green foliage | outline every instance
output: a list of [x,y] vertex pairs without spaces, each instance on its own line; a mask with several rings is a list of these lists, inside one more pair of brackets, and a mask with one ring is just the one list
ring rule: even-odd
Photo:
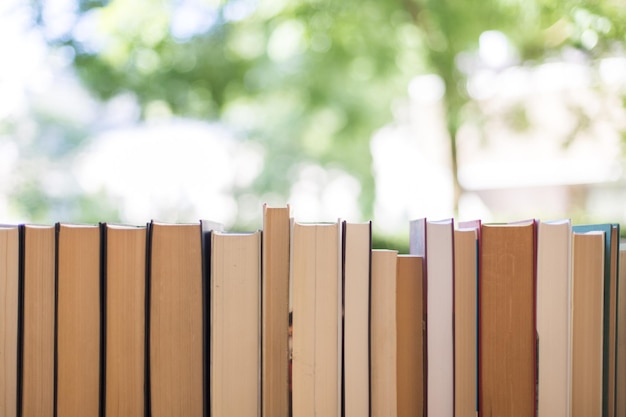
[[[477,58],[480,35],[489,30],[503,32],[512,44],[517,62],[537,62],[560,54],[565,49],[574,48],[591,58],[623,49],[626,17],[624,9],[615,1],[493,0],[475,2],[464,0],[344,0],[336,3],[317,0],[80,0],[76,28],[87,23],[94,33],[86,37],[77,29],[50,41],[51,46],[71,47],[74,53],[73,65],[82,82],[103,101],[130,92],[137,100],[146,119],[156,114],[171,114],[224,123],[244,137],[258,141],[266,149],[266,166],[252,188],[259,197],[269,193],[287,196],[299,164],[315,161],[325,167],[339,166],[358,179],[363,187],[360,202],[363,218],[372,218],[374,193],[369,140],[373,132],[392,119],[391,105],[395,99],[406,95],[406,84],[416,75],[433,72],[441,76],[447,89],[444,97],[452,146],[453,173],[456,178],[456,131],[474,112],[464,110],[471,101],[466,86],[467,73],[457,63],[462,54],[472,55],[475,66],[486,65]],[[523,108],[512,113],[512,122],[519,130],[528,127]],[[25,188],[20,202],[37,205]],[[37,11],[39,24],[47,25]]]

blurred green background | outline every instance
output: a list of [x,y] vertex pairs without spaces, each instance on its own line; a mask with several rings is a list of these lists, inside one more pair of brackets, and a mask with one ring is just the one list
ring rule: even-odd
[[622,221],[626,216],[623,145],[626,128],[626,8],[618,1],[488,0],[358,0],[328,1],[314,0],[6,0],[0,7],[0,216],[1,222],[124,222],[217,220],[234,230],[261,227],[262,204],[290,205],[297,220],[318,221],[373,221],[379,247],[403,247],[411,217],[456,217],[462,220],[508,221],[526,217],[570,217],[576,222]]

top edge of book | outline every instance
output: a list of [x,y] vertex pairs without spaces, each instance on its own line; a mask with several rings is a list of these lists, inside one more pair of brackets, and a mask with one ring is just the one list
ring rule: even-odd
[[520,227],[529,226],[535,224],[537,221],[534,219],[527,219],[529,220],[524,220],[512,222],[502,223],[484,223],[483,222],[482,227],[494,228],[495,227]]
[[259,230],[251,231],[232,231],[214,230],[213,229],[212,234],[223,236],[248,236],[258,234],[262,232],[260,229]]
[[372,220],[360,222],[354,222],[346,220],[343,220],[340,222],[349,225],[372,225]]
[[599,230],[590,230],[588,231],[574,231],[573,233],[576,235],[603,235],[604,237],[605,231]]
[[341,220],[337,220],[336,222],[302,222],[294,220],[294,224],[300,226],[308,227],[315,226],[324,226],[322,227],[335,226],[341,224]]
[[444,225],[450,224],[454,224],[454,219],[452,218],[445,218],[447,219],[432,220],[426,219],[427,223],[432,224],[446,224]]
[[545,220],[541,220],[540,222],[541,224],[554,225],[558,225],[567,224],[571,225],[572,224],[571,219],[567,218],[569,219],[565,219]]
[[150,224],[154,225],[165,226],[200,226],[201,222],[202,221],[190,222],[179,222],[181,223],[175,222],[168,222],[156,220],[152,220],[151,219]]
[[97,224],[85,223],[79,223],[63,222],[59,222],[56,224],[60,227],[71,228],[97,228],[101,227]]
[[263,210],[286,210],[290,212],[291,208],[289,204],[288,204],[281,206],[271,206],[266,203],[264,203],[263,206]]
[[147,225],[131,225],[127,224],[109,223],[105,223],[107,222],[101,224],[107,228],[110,229],[129,230],[133,230],[138,229],[138,230],[145,229]]

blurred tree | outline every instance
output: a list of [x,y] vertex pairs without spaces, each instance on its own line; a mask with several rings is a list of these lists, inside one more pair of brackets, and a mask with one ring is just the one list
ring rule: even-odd
[[[494,0],[475,2],[464,0],[344,0],[338,3],[318,0],[79,0],[74,16],[64,30],[47,31],[51,46],[71,49],[74,66],[83,82],[103,100],[132,93],[140,105],[144,118],[157,114],[175,114],[207,120],[220,120],[246,137],[262,142],[266,150],[266,166],[254,187],[261,197],[267,193],[287,194],[300,164],[315,161],[325,166],[340,166],[360,181],[362,188],[360,203],[364,217],[372,217],[374,192],[369,145],[370,134],[392,119],[392,101],[405,95],[408,82],[418,74],[437,73],[445,84],[444,102],[451,145],[451,157],[456,201],[462,191],[457,178],[457,131],[471,112],[463,111],[470,98],[467,89],[467,75],[482,65],[498,70],[515,63],[540,62],[575,48],[588,58],[623,50],[625,11],[616,1]],[[490,41],[489,32],[496,41],[503,35],[510,48],[494,60],[480,55],[481,43]],[[48,1],[34,0],[36,21],[44,27],[53,25]]]

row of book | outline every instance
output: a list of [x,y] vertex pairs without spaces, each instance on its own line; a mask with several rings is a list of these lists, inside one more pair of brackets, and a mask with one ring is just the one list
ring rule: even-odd
[[248,233],[227,233],[217,224],[206,221],[190,224],[150,223],[144,226],[57,224],[53,226],[0,226],[0,416],[155,416],[348,417],[381,416],[475,417],[479,416],[620,417],[626,415],[626,287],[620,284],[620,257],[618,224],[572,226],[571,221],[546,222],[535,220],[506,224],[421,220],[410,221],[410,255],[391,250],[372,250],[372,223],[300,223],[291,218],[290,207],[264,207],[263,229]]

